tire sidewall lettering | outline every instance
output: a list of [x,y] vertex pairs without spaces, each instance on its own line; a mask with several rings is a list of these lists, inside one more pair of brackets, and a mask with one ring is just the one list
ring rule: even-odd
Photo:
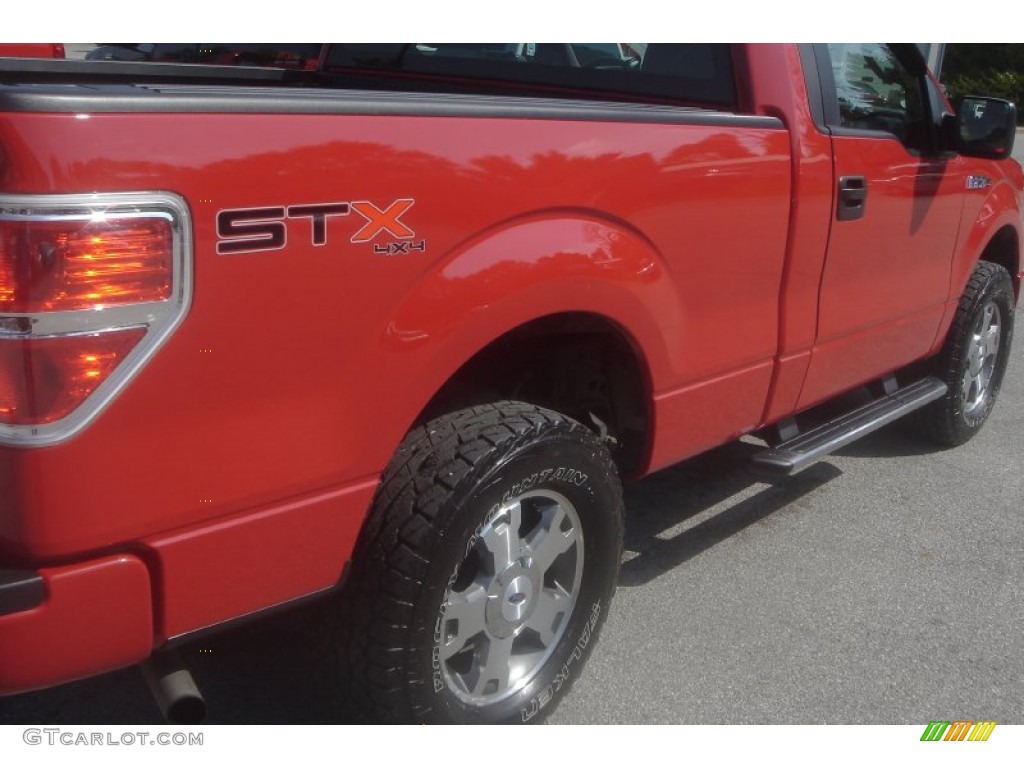
[[596,632],[601,615],[601,605],[599,601],[592,605],[588,619],[579,635],[576,643],[568,658],[555,676],[553,681],[537,695],[530,699],[529,703],[520,710],[521,718],[523,723],[527,723],[538,715],[544,707],[552,701],[569,679],[574,667],[578,668],[585,655],[586,650]]

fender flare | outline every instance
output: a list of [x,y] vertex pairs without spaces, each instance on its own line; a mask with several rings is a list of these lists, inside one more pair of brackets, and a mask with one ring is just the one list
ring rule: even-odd
[[507,221],[455,247],[446,258],[434,263],[391,314],[382,343],[404,367],[419,371],[419,398],[411,398],[401,419],[406,431],[428,402],[465,363],[500,337],[531,321],[560,313],[585,313],[599,316],[617,325],[633,346],[652,386],[665,379],[682,354],[679,334],[682,327],[681,306],[665,261],[651,242],[629,225],[585,211],[544,211]]
[[1016,233],[1018,253],[1018,273],[1011,275],[1019,297],[1020,290],[1021,220],[1021,210],[1019,206],[1019,194],[1010,178],[1005,177],[996,181],[981,207],[976,220],[965,226],[952,264],[950,279],[949,299],[931,351],[936,353],[944,342],[961,296],[976,264],[999,233],[1009,228]]

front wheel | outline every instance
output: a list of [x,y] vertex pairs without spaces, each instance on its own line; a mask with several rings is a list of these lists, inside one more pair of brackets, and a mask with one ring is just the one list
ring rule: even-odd
[[950,447],[961,445],[978,433],[988,418],[995,404],[1008,361],[1013,330],[1014,293],[1008,272],[1000,265],[982,261],[977,264],[961,299],[944,347],[936,360],[936,373],[948,386],[947,394],[919,412],[918,423],[924,433],[939,444]]
[[524,403],[504,402],[459,411],[432,421],[408,434],[385,473],[372,512],[355,555],[343,612],[339,612],[341,662],[353,703],[379,722],[530,722],[549,712],[567,691],[592,648],[615,588],[622,542],[622,490],[608,450],[590,430],[560,414]]

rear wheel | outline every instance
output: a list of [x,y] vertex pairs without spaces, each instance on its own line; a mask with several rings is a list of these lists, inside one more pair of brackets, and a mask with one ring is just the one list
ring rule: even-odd
[[936,360],[935,372],[949,387],[944,397],[919,412],[918,424],[926,435],[942,445],[953,447],[965,443],[980,431],[995,405],[1007,364],[1013,332],[1014,294],[1009,274],[1001,265],[982,261],[977,264],[961,299],[945,345]]
[[526,722],[547,714],[567,691],[589,653],[615,587],[622,540],[621,487],[610,456],[601,441],[585,427],[556,413],[524,403],[504,402],[459,411],[434,420],[410,433],[387,469],[353,563],[353,569],[338,620],[342,628],[338,648],[353,704],[378,721],[425,722]]

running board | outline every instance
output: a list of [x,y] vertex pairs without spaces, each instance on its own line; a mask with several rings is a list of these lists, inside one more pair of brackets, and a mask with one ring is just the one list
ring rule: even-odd
[[751,460],[752,468],[759,473],[778,478],[796,474],[827,455],[892,422],[944,396],[947,391],[947,385],[934,377],[927,377],[905,387],[891,392],[869,403],[755,455]]

